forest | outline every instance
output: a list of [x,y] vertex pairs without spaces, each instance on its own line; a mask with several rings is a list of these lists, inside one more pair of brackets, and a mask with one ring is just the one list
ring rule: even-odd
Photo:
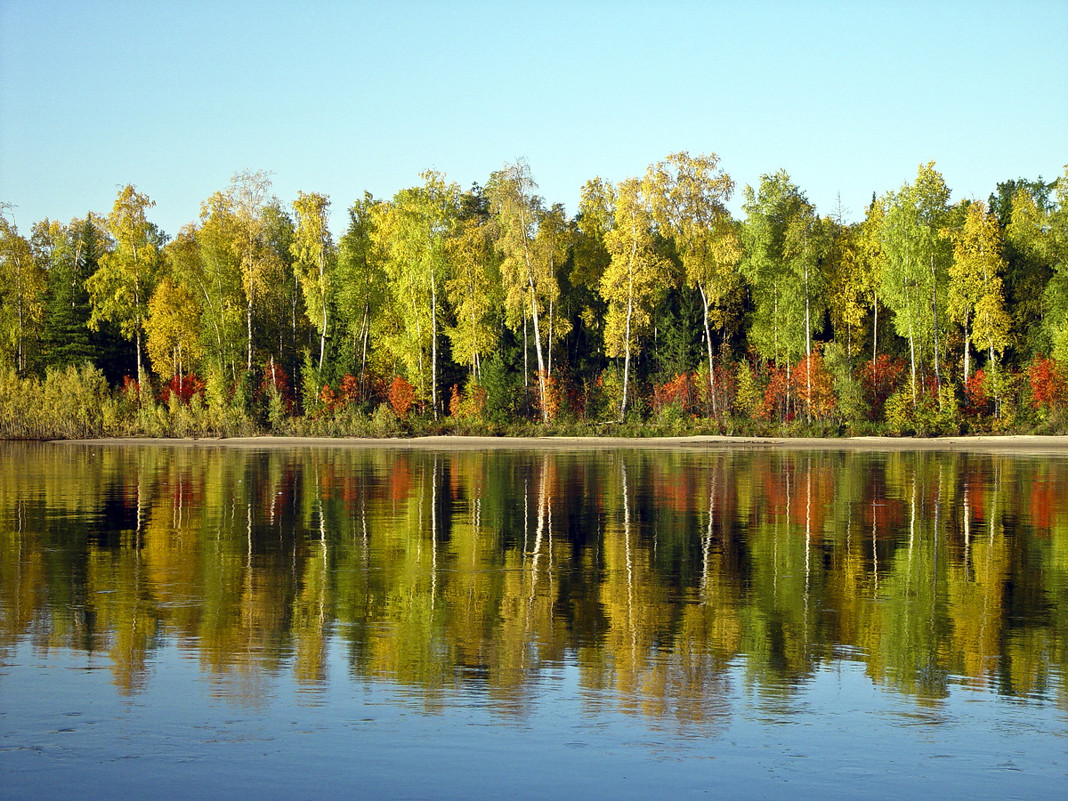
[[542,198],[526,161],[509,164],[466,191],[434,170],[387,200],[365,195],[350,205],[346,230],[331,232],[329,197],[301,191],[288,207],[273,194],[269,172],[243,171],[202,203],[198,218],[170,237],[150,220],[153,201],[131,184],[120,189],[109,214],[92,212],[66,223],[44,218],[20,233],[7,202],[0,209],[0,437],[226,436],[262,433],[338,436],[407,436],[432,433],[674,435],[704,433],[844,436],[871,434],[932,436],[965,433],[1062,433],[1068,430],[1068,169],[1055,181],[1019,178],[1000,182],[986,200],[957,200],[932,161],[896,190],[874,195],[860,222],[847,222],[842,208],[821,214],[784,170],[741,189],[741,219],[727,208],[738,187],[716,157],[682,152],[616,184],[595,177],[584,185],[576,215]]

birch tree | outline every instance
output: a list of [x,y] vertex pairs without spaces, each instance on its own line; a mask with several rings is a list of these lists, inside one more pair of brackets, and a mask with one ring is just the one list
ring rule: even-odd
[[293,204],[297,219],[295,238],[291,246],[294,264],[304,296],[307,316],[318,332],[320,341],[318,365],[318,375],[321,380],[333,290],[333,275],[336,262],[336,253],[328,223],[329,198],[321,194],[298,192],[298,197]]
[[104,320],[116,323],[122,336],[135,343],[137,373],[139,377],[144,373],[143,350],[144,327],[149,299],[154,288],[158,263],[158,254],[152,226],[147,220],[146,211],[156,204],[130,184],[119,191],[111,213],[107,216],[107,229],[114,242],[114,248],[102,256],[98,269],[86,282],[92,308],[90,325],[98,330]]
[[952,233],[953,247],[953,262],[949,268],[948,309],[949,318],[962,326],[964,336],[963,377],[966,383],[970,376],[970,344],[988,350],[991,365],[995,360],[995,352],[1000,353],[1008,343],[1009,318],[1005,311],[1002,277],[1004,266],[1000,228],[997,219],[983,202],[968,203],[963,225]]
[[733,193],[734,181],[719,166],[719,158],[714,154],[692,157],[686,152],[669,155],[667,159],[649,167],[644,182],[644,190],[649,200],[654,218],[662,233],[672,239],[684,269],[687,283],[697,289],[701,297],[703,321],[714,415],[716,400],[714,353],[712,338],[713,319],[719,328],[716,311],[741,284],[737,266],[742,256],[741,241],[726,205]]
[[547,260],[539,259],[535,245],[542,200],[535,194],[537,186],[526,163],[521,161],[493,174],[487,188],[497,231],[496,246],[502,256],[501,274],[507,323],[517,332],[528,320],[532,323],[537,361],[539,397],[543,420],[548,422],[549,408],[547,396],[547,369],[541,329],[544,311],[559,291],[556,278]]
[[755,308],[750,336],[757,351],[777,364],[789,366],[803,355],[811,355],[813,336],[821,330],[826,303],[824,280],[818,268],[822,242],[815,210],[784,170],[772,175],[762,175],[759,191],[746,186],[743,208],[746,214],[742,236],[745,252],[741,268],[751,287]]
[[950,242],[943,234],[947,222],[949,190],[932,162],[919,167],[916,181],[884,197],[885,215],[882,222],[880,243],[884,259],[879,296],[893,313],[897,333],[909,341],[913,398],[914,404],[918,402],[918,362],[927,352],[931,353],[936,381],[941,381],[940,329],[945,312]]
[[456,234],[446,243],[452,272],[445,285],[457,324],[446,329],[451,342],[454,362],[469,366],[476,381],[480,376],[482,359],[494,351],[499,343],[499,326],[500,285],[498,264],[493,252],[492,233],[484,220],[473,216],[460,222]]
[[25,373],[29,366],[29,346],[35,339],[44,315],[44,298],[46,274],[39,263],[34,259],[29,241],[20,235],[14,222],[8,219],[7,207],[0,207],[0,346],[19,373]]
[[149,315],[145,324],[147,354],[156,374],[165,381],[177,375],[180,383],[185,375],[202,355],[202,347],[198,329],[200,310],[196,297],[187,287],[166,276],[157,285],[148,304]]
[[228,192],[235,223],[235,238],[231,241],[240,267],[241,282],[245,300],[247,351],[246,370],[251,372],[254,352],[253,321],[254,309],[267,286],[266,277],[277,268],[276,262],[279,256],[271,246],[264,214],[265,208],[272,199],[270,195],[271,182],[268,172],[244,170],[233,176]]
[[613,228],[605,235],[605,243],[612,260],[601,279],[600,292],[609,307],[605,323],[605,344],[608,357],[624,357],[623,392],[620,409],[620,421],[624,419],[627,406],[631,358],[641,350],[641,341],[651,322],[652,310],[670,282],[670,262],[655,253],[653,239],[653,217],[642,191],[641,181],[632,177],[617,186]]
[[545,274],[550,277],[546,283],[544,292],[546,325],[546,376],[552,378],[552,358],[554,346],[570,332],[571,327],[568,318],[560,313],[561,292],[559,271],[566,262],[571,246],[572,232],[561,204],[555,204],[550,208],[539,213],[538,230],[533,244],[536,262],[541,265]]
[[353,360],[358,362],[361,385],[365,384],[373,326],[383,310],[388,291],[381,247],[376,246],[375,227],[375,210],[378,204],[368,192],[349,208],[349,226],[339,240],[336,288],[339,323],[345,329]]
[[200,224],[184,227],[168,246],[168,260],[172,273],[196,295],[201,309],[201,337],[212,372],[221,375],[229,373],[231,380],[236,380],[238,367],[242,360],[247,360],[247,344],[243,341],[247,332],[246,303],[239,256],[234,241],[237,235],[237,219],[229,193],[220,191],[215,193],[201,205]]
[[447,278],[448,265],[446,243],[457,218],[460,192],[456,184],[446,184],[442,174],[432,171],[422,173],[423,186],[402,190],[395,195],[393,201],[380,207],[375,232],[381,247],[387,255],[386,268],[396,313],[390,341],[394,350],[416,378],[423,398],[429,395],[435,420],[439,414],[438,391],[438,344],[443,283]]

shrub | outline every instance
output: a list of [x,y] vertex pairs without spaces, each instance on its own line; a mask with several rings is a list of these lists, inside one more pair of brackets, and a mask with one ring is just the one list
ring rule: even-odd
[[738,364],[736,371],[736,384],[735,407],[745,417],[752,418],[758,415],[762,407],[765,394],[765,388],[758,379],[748,361],[743,361]]
[[826,420],[831,416],[837,405],[837,399],[834,390],[834,380],[832,374],[825,366],[822,355],[816,350],[802,359],[795,369],[792,376],[798,399],[798,408],[805,410],[806,416],[814,420]]
[[1030,363],[1027,369],[1027,374],[1030,388],[1031,402],[1034,409],[1047,414],[1051,411],[1065,406],[1068,399],[1067,383],[1064,374],[1057,363],[1050,359],[1043,356],[1039,356]]
[[916,430],[915,412],[911,390],[907,388],[902,388],[892,393],[883,404],[887,434],[901,436],[912,433]]
[[870,410],[866,401],[861,383],[852,369],[849,358],[844,348],[839,343],[831,342],[824,346],[825,365],[832,375],[833,390],[836,401],[837,416],[840,421],[854,426],[869,418]]
[[660,414],[670,407],[677,415],[692,415],[696,409],[698,398],[694,379],[689,373],[680,373],[673,380],[659,386],[654,386],[652,408],[654,413]]
[[762,419],[781,422],[790,422],[794,417],[792,398],[796,404],[796,394],[792,390],[792,377],[789,370],[770,365],[769,370],[769,380],[765,388],[763,402],[757,414]]
[[396,374],[388,392],[388,400],[395,414],[402,420],[408,416],[415,396],[415,388],[402,376]]
[[877,420],[885,413],[889,417],[889,411],[883,409],[889,398],[901,388],[906,365],[903,359],[895,359],[881,353],[874,361],[869,360],[861,370],[860,379],[864,400],[869,410],[870,419]]
[[988,391],[987,377],[983,369],[979,369],[964,383],[963,390],[964,398],[963,413],[970,417],[976,418],[990,415],[994,410],[994,402]]

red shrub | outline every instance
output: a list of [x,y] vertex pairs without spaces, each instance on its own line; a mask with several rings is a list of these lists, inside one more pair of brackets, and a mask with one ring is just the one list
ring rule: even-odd
[[798,411],[803,410],[813,418],[822,419],[829,417],[837,406],[837,399],[834,392],[834,383],[832,375],[825,365],[821,353],[813,352],[802,360],[794,370],[793,381],[798,397]]
[[987,390],[986,376],[983,370],[979,369],[965,382],[963,390],[964,394],[964,406],[963,411],[968,415],[976,417],[992,414],[994,408],[994,403]]
[[288,375],[282,367],[272,362],[265,367],[257,394],[258,398],[267,398],[272,388],[276,390],[280,395],[285,412],[289,415],[293,414],[295,405]]
[[905,371],[906,363],[903,359],[893,359],[885,354],[880,354],[875,361],[868,361],[861,370],[860,379],[864,398],[870,410],[870,419],[876,420],[881,418],[886,400],[901,386],[901,381]]
[[203,395],[205,384],[193,373],[184,376],[180,374],[174,375],[160,393],[160,400],[164,403],[169,403],[171,396],[175,396],[183,405],[187,405],[194,395]]
[[[545,419],[552,420],[557,416],[561,405],[561,393],[555,376],[545,375]],[[543,371],[539,371],[536,376],[536,381],[533,388],[535,410],[539,412],[543,411],[540,389],[538,385]]]
[[415,388],[403,377],[398,375],[393,378],[392,383],[388,391],[388,400],[395,414],[402,419],[407,417],[410,411],[415,395]]
[[332,412],[336,410],[343,402],[343,398],[338,395],[328,384],[324,384],[320,393],[319,399],[327,411]]
[[[759,412],[758,416],[768,420],[777,419],[784,422],[792,420],[795,416],[796,394],[793,389],[793,378],[786,369],[769,366],[770,378],[765,393],[764,401]],[[793,397],[794,402],[790,403]]]
[[1058,365],[1051,359],[1039,355],[1029,366],[1027,372],[1030,385],[1032,406],[1036,409],[1049,409],[1064,406],[1068,398],[1066,390],[1066,380],[1064,374]]
[[342,379],[339,386],[339,392],[346,404],[350,404],[359,400],[362,393],[359,379],[350,374],[346,374]]
[[693,377],[687,373],[678,374],[675,379],[660,386],[654,386],[653,409],[658,412],[668,406],[675,406],[682,412],[686,414],[692,414],[697,401],[697,391]]

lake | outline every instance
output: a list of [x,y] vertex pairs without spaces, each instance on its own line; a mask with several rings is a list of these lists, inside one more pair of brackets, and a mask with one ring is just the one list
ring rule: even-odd
[[229,448],[221,445],[0,444],[0,798],[393,799],[512,798],[999,798],[1060,797],[1068,783],[1068,457],[969,452],[790,451],[767,449],[449,450],[345,447]]

